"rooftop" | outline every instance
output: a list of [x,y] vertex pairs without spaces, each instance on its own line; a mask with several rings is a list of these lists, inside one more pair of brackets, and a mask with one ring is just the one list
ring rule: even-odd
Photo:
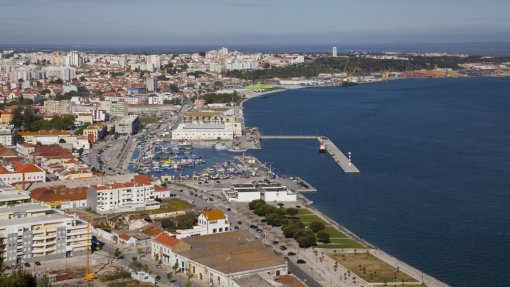
[[188,237],[181,240],[191,245],[191,249],[183,251],[174,251],[177,253],[201,264],[225,274],[231,274],[245,271],[261,269],[280,266],[285,266],[285,260],[276,254],[272,248],[266,246],[258,239],[249,234],[248,230],[241,230],[232,232],[220,233],[196,237]]

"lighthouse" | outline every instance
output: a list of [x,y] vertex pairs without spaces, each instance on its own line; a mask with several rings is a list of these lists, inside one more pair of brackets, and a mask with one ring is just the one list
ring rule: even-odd
[[350,152],[348,152],[348,165],[351,166],[352,165],[351,156],[352,153]]

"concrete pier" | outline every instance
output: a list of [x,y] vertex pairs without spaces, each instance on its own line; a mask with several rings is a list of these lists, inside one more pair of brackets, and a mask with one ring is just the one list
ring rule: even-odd
[[342,168],[345,173],[360,173],[359,169],[351,163],[350,164],[347,156],[343,154],[341,150],[328,138],[323,136],[311,136],[303,135],[299,136],[287,135],[276,136],[268,135],[261,135],[259,139],[278,140],[305,140],[314,139],[318,140],[320,144],[325,146],[327,151],[332,157],[338,165]]
[[319,142],[326,147],[327,151],[333,158],[342,169],[347,173],[358,173],[360,172],[357,167],[354,166],[354,164],[350,163],[349,160],[342,152],[329,138],[325,137],[318,137]]

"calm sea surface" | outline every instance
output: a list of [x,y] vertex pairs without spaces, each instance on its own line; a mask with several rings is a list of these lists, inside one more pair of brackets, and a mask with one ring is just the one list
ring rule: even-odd
[[263,141],[262,150],[251,152],[263,161],[268,162],[281,174],[301,176],[320,190],[308,196],[319,209],[363,238],[404,261],[450,284],[457,286],[510,286],[510,136],[510,78],[487,78],[483,79],[429,79],[396,81],[343,88],[318,88],[287,91],[245,102],[246,125],[259,127],[265,135],[326,134],[345,152],[352,151],[354,162],[362,173],[352,175],[344,174],[330,156],[318,153],[318,143],[312,140],[292,141]]

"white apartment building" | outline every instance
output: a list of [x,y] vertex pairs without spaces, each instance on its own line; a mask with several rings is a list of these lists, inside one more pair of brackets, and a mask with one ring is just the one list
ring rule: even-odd
[[65,58],[65,65],[68,66],[74,66],[79,67],[83,65],[84,61],[83,62],[83,57],[76,51],[72,51],[68,53],[68,54]]
[[87,195],[87,205],[93,210],[101,214],[141,210],[159,209],[160,205],[155,199],[154,185],[150,183],[138,183],[136,182],[118,183],[107,185],[94,185],[89,188]]
[[226,232],[230,231],[230,224],[228,220],[228,216],[220,209],[206,209],[198,216],[197,220],[197,224],[191,229],[180,230],[176,230],[176,238],[179,239],[195,236],[199,236],[218,233]]
[[8,185],[0,181],[0,207],[7,206],[11,206],[23,203],[27,203],[31,202],[31,199],[29,193],[22,190],[18,190],[14,189],[11,185]]
[[0,166],[0,180],[7,184],[11,185],[18,184],[29,184],[35,182],[46,182],[46,172],[42,169],[35,165],[30,163],[19,162],[15,162],[5,166]]
[[52,100],[48,100],[44,102],[44,110],[45,114],[50,115],[67,115],[72,113],[72,108],[71,101],[69,100],[56,101]]
[[6,247],[3,255],[7,264],[17,264],[62,258],[73,256],[85,255],[88,249],[90,243],[91,237],[87,224],[77,218],[69,217],[51,210],[48,206],[34,203],[27,203],[13,206],[0,207],[0,235]]
[[13,129],[14,131],[14,126],[11,124],[0,124],[0,144],[4,145],[5,146],[13,146],[14,144],[14,134]]

